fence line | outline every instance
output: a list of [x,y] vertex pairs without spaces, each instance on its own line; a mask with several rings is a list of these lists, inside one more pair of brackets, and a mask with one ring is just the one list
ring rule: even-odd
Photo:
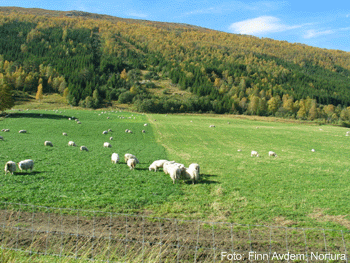
[[348,250],[350,243],[350,230],[344,230],[288,227],[242,224],[223,222],[208,222],[197,220],[185,220],[108,212],[66,208],[57,208],[5,202],[0,202],[0,248],[25,252],[30,254],[49,255],[94,261],[111,262],[142,262],[146,261],[159,262],[223,262],[221,260],[249,262],[291,262],[293,256],[303,262],[323,261],[328,262],[348,262],[349,257]]

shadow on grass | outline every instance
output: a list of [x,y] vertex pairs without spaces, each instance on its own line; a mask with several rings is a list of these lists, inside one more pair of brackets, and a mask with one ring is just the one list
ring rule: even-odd
[[13,174],[14,176],[27,175],[35,175],[43,173],[47,173],[47,171],[33,171],[29,172],[27,171],[25,172],[16,172]]
[[55,119],[68,119],[69,117],[70,116],[60,115],[53,114],[49,114],[43,113],[45,114],[37,113],[29,113],[22,112],[18,113],[11,113],[9,117],[10,118],[38,118]]

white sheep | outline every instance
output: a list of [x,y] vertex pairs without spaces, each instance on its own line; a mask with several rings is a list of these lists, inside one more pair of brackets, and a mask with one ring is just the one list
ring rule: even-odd
[[62,133],[63,136],[67,136],[67,133],[65,132]]
[[168,160],[157,160],[153,162],[149,167],[149,171],[150,171],[154,170],[156,173],[157,169],[158,168],[163,168],[164,163],[168,162]]
[[168,173],[168,169],[173,163],[174,165],[175,161],[167,161],[169,162],[165,162],[163,165],[163,172],[166,174],[170,174]]
[[198,163],[193,163],[189,165],[189,169],[193,169],[197,170],[198,174],[200,173],[200,167]]
[[251,151],[251,157],[259,157],[259,155],[257,151]]
[[88,151],[88,148],[85,146],[80,146],[80,151]]
[[24,130],[20,130],[19,133],[26,133],[28,131]]
[[129,160],[128,158],[127,164],[130,168],[131,170],[135,168],[137,161],[136,163],[136,159],[132,158],[130,158]]
[[108,130],[107,132],[106,130],[101,133],[103,134],[108,134]]
[[19,171],[26,170],[30,169],[32,172],[34,165],[34,161],[30,159],[25,159],[27,160],[20,161],[18,164],[18,168],[21,170]]
[[125,132],[128,133],[129,131],[129,129],[126,129]]
[[81,122],[79,121],[75,122],[78,124],[81,124]]
[[68,146],[76,146],[75,142],[73,141],[69,141],[68,144]]
[[346,136],[349,136],[350,135],[350,131],[347,131],[346,134]]
[[112,147],[110,143],[108,142],[104,142],[103,147],[107,148],[111,148]]
[[7,173],[11,173],[13,176],[13,174],[16,170],[16,163],[12,161],[8,161],[5,165],[4,171],[5,169],[5,176]]
[[193,166],[192,167],[190,166],[191,167],[187,168],[186,167],[185,174],[186,179],[188,179],[192,180],[192,184],[194,184],[196,180],[197,182],[199,179],[199,173],[197,169]]
[[109,140],[113,140],[113,137],[110,137]]
[[45,141],[44,144],[45,146],[49,146],[53,147],[53,143],[50,141]]
[[9,132],[11,130],[7,129],[3,129],[0,131],[5,132]]
[[208,127],[215,128],[215,125],[211,125]]
[[146,124],[145,122],[144,126],[148,126],[147,122]]
[[117,164],[115,163],[119,162],[119,155],[117,153],[113,153],[111,157],[112,164],[113,163]]
[[139,163],[139,160],[136,158],[137,157],[131,154],[127,153],[124,155],[124,158],[126,164],[128,160],[132,158],[135,159],[137,164]]
[[112,132],[112,129],[108,129],[108,132]]
[[142,130],[142,133],[146,133],[146,131],[144,130]]
[[312,152],[315,152],[315,149],[311,149]]
[[277,157],[277,154],[275,152],[271,151],[268,152],[270,153],[268,153],[270,157]]
[[174,185],[176,181],[180,179],[182,171],[181,170],[177,165],[170,165],[168,168],[168,172],[173,182]]

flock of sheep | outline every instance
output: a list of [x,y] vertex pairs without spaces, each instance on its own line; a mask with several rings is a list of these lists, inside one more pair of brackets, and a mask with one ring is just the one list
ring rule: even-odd
[[[155,173],[158,169],[162,168],[165,174],[169,175],[172,180],[174,185],[179,179],[187,180],[191,180],[193,185],[199,178],[199,166],[197,163],[193,163],[187,168],[182,164],[174,161],[162,160],[155,160],[149,167],[149,171],[155,170]],[[34,161],[31,159],[21,161],[17,164],[14,161],[10,161],[6,162],[4,170],[5,170],[5,175],[9,173],[13,174],[16,170],[16,166],[18,165],[20,171],[24,170],[28,170],[32,171],[34,167]],[[131,170],[135,169],[136,165],[140,163],[138,159],[133,154],[127,153],[124,156],[124,160],[125,162]],[[117,153],[113,153],[111,157],[111,161],[115,164],[119,162],[119,156]],[[50,141],[44,141],[44,146],[53,147],[53,143]],[[77,147],[76,143],[73,141],[69,141],[67,146]],[[108,148],[112,147],[109,142],[104,142],[103,147]],[[80,151],[89,151],[86,146],[80,146]],[[81,123],[77,118],[73,117],[67,119],[72,120],[76,120],[76,123],[81,124]],[[113,130],[109,129],[102,132],[102,134],[107,134]],[[132,133],[132,131],[126,128],[125,133]],[[27,130],[20,130],[19,133],[27,133]],[[2,129],[1,131],[5,132],[9,132],[9,129]],[[66,132],[62,132],[62,136],[68,136]],[[0,136],[0,140],[4,140],[2,136]],[[142,130],[142,134],[146,132],[145,130]],[[108,139],[113,140],[113,136]],[[144,126],[148,126],[147,122]]]

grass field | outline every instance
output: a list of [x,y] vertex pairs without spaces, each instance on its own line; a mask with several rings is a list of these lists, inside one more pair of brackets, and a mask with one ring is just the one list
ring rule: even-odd
[[[0,201],[14,202],[57,207],[66,207],[132,213],[212,221],[224,221],[247,224],[257,224],[344,229],[350,229],[350,208],[349,197],[350,183],[348,179],[349,167],[348,155],[350,138],[345,136],[346,129],[338,127],[262,121],[251,119],[241,119],[230,116],[188,115],[146,115],[124,112],[109,112],[63,109],[59,111],[32,110],[26,111],[11,111],[11,117],[0,120],[0,128],[10,128],[10,133],[0,133],[5,138],[0,143],[0,159],[3,166],[7,160],[18,161],[29,158],[35,161],[34,172],[17,172],[13,175],[0,176]],[[168,175],[148,171],[148,167],[155,159],[168,159],[184,163],[187,167],[192,161],[200,164],[202,177],[200,182],[194,185],[185,181],[174,185]],[[141,162],[132,172],[123,161],[123,155],[128,152],[136,155]],[[73,140],[79,146],[88,146],[89,152],[82,152],[77,148],[67,146],[68,140]],[[122,161],[118,164],[111,164],[110,157],[113,152],[119,153]],[[250,158],[251,149],[260,152],[261,158]],[[103,148],[103,143],[109,140],[113,135],[112,148]],[[54,147],[44,147],[44,140],[52,140]],[[67,119],[73,116],[81,120],[81,125]],[[267,156],[270,149],[278,154],[277,158]],[[102,130],[113,129],[109,135],[102,135]],[[19,129],[25,129],[29,133],[19,134]],[[125,129],[133,130],[132,134],[124,133]],[[63,136],[61,132],[67,132],[69,136]],[[143,123],[151,123],[146,128]],[[143,128],[147,133],[140,133]],[[215,124],[215,128],[208,127]]]

